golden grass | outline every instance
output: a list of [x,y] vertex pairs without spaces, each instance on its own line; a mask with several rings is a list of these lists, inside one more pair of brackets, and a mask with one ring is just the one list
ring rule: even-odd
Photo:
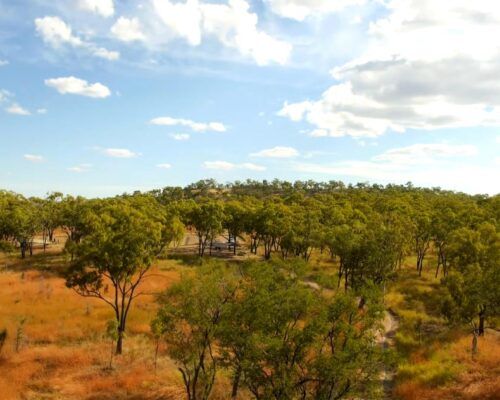
[[397,382],[394,394],[396,398],[407,400],[455,399],[466,400],[484,399],[491,400],[499,398],[500,388],[500,338],[497,332],[489,330],[483,338],[479,338],[479,353],[473,360],[471,353],[471,335],[466,331],[449,328],[439,314],[439,302],[442,295],[442,288],[439,283],[441,278],[434,278],[434,271],[429,267],[420,278],[412,266],[408,266],[400,272],[398,279],[390,288],[386,297],[386,304],[400,316],[400,326],[395,338],[397,350],[400,357],[397,374]]
[[[60,400],[181,399],[185,398],[180,376],[171,360],[161,350],[156,374],[153,365],[154,344],[150,336],[149,324],[156,311],[155,295],[179,279],[181,269],[187,267],[175,260],[160,260],[152,270],[150,277],[142,284],[142,291],[148,294],[138,298],[131,311],[123,355],[114,358],[112,371],[107,368],[112,348],[110,341],[103,338],[106,323],[113,315],[111,309],[99,300],[83,298],[65,286],[64,280],[56,275],[67,261],[54,248],[45,253],[20,261],[17,255],[7,256],[0,254],[0,267],[8,265],[8,269],[0,268],[0,328],[7,328],[9,336],[0,359],[0,400]],[[400,316],[400,326],[395,339],[400,357],[399,368],[395,391],[396,398],[407,400],[432,400],[436,399],[489,400],[497,399],[500,392],[500,339],[490,331],[479,342],[479,353],[473,361],[470,352],[470,336],[464,332],[448,330],[439,314],[438,301],[441,289],[432,269],[428,267],[420,278],[412,266],[407,266],[400,273],[396,282],[389,287],[385,299],[386,305]],[[325,255],[315,254],[310,263],[312,267],[311,280],[336,288],[336,265]],[[215,386],[212,399],[228,399],[229,382],[222,373]],[[19,353],[14,352],[16,331],[24,318],[24,339]],[[415,326],[421,320],[424,324],[423,336],[419,338]],[[243,392],[240,399],[247,399]]]
[[[49,255],[35,255],[23,261],[5,257],[1,261],[10,264],[9,269],[0,271],[0,329],[7,328],[8,336],[0,360],[0,396],[1,400],[20,399],[150,399],[183,399],[182,381],[174,366],[163,354],[160,358],[156,375],[153,366],[154,343],[149,336],[149,324],[156,311],[155,295],[179,279],[179,264],[174,261],[160,261],[151,271],[150,277],[144,281],[141,287],[146,294],[137,298],[130,315],[128,332],[124,345],[124,356],[114,358],[114,370],[107,369],[111,352],[111,343],[103,338],[106,323],[113,315],[111,308],[98,299],[83,298],[67,287],[63,279],[47,271],[35,267],[39,262],[50,263],[61,256]],[[19,353],[15,351],[17,330],[22,327],[23,336]],[[29,269],[30,264],[35,265],[34,269]]]

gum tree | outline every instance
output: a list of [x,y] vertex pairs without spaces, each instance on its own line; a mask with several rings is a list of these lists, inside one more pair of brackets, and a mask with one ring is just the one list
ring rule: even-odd
[[74,248],[75,259],[67,273],[66,282],[67,286],[74,289],[80,296],[98,298],[107,304],[113,309],[117,324],[116,354],[122,354],[123,339],[126,328],[127,319],[134,299],[141,294],[138,290],[159,251],[163,248],[164,244],[162,220],[163,216],[146,207],[123,200],[107,200],[102,203],[93,205],[92,218],[88,218],[87,234]]

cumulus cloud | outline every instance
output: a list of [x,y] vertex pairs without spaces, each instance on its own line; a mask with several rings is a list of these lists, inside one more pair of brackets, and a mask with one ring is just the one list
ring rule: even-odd
[[258,28],[258,15],[249,11],[250,7],[246,0],[229,0],[227,4],[217,4],[192,0],[188,0],[184,3],[178,3],[167,0],[152,0],[156,14],[172,35],[185,39],[192,46],[199,46],[206,35],[214,37],[225,46],[236,50],[244,56],[254,59],[258,65],[266,65],[272,63],[284,64],[288,61],[292,48],[290,44],[282,40],[277,39]]
[[169,169],[173,166],[171,164],[167,163],[160,163],[162,164],[157,164],[157,168],[164,169]]
[[193,121],[188,119],[177,118],[167,117],[158,117],[151,120],[150,123],[154,125],[165,126],[182,126],[187,127],[197,132],[215,131],[216,132],[225,132],[227,129],[223,123],[217,122],[202,123]]
[[113,61],[119,59],[120,55],[119,52],[107,50],[107,49],[97,46],[93,43],[85,41],[73,33],[71,26],[66,23],[60,18],[56,16],[45,16],[44,18],[35,18],[35,27],[37,32],[45,43],[56,49],[58,49],[65,45],[75,48],[84,49],[92,54],[93,56]]
[[84,163],[71,167],[70,166],[67,170],[71,172],[80,173],[88,172],[91,168],[93,166],[90,164]]
[[84,10],[98,14],[104,17],[109,17],[113,16],[115,11],[114,6],[113,0],[79,0],[79,7]]
[[254,171],[265,171],[266,167],[258,165],[251,163],[247,163],[237,164],[225,161],[207,161],[202,164],[205,169],[215,170],[230,171],[234,170],[239,169]]
[[0,67],[8,65],[10,63],[6,60],[1,60],[0,58]]
[[28,154],[24,154],[23,158],[28,161],[36,163],[42,162],[44,161],[44,157],[40,155]]
[[116,22],[111,28],[111,33],[118,39],[125,42],[128,42],[145,40],[146,37],[142,31],[140,23],[137,18],[130,18],[120,17]]
[[292,120],[308,122],[312,127],[311,136],[331,136],[376,137],[390,131],[403,132],[409,129],[427,130],[479,126],[494,126],[500,124],[500,85],[496,73],[500,68],[500,44],[490,38],[500,36],[500,8],[484,0],[475,1],[459,0],[452,2],[438,2],[430,0],[393,0],[384,3],[390,13],[371,24],[368,49],[362,56],[334,69],[331,76],[338,82],[326,90],[319,99],[302,101],[284,104],[279,114]]
[[296,157],[300,154],[295,148],[289,147],[279,146],[275,146],[277,147],[262,150],[258,152],[249,155],[253,157],[274,158],[289,158]]
[[104,154],[110,157],[117,158],[135,158],[139,156],[140,154],[132,151],[128,149],[120,148],[108,148],[103,150]]
[[73,76],[65,77],[49,79],[45,80],[45,85],[56,89],[60,94],[71,94],[84,96],[94,98],[105,98],[111,95],[109,88],[100,83],[89,83],[85,80],[80,79]]
[[365,4],[365,0],[264,0],[270,7],[273,12],[280,16],[300,21],[302,21],[311,16],[317,16],[340,11],[350,6]]
[[14,114],[14,115],[27,116],[31,115],[31,112],[16,103],[14,103],[5,109],[7,113]]
[[189,134],[185,134],[181,133],[177,134],[174,133],[169,136],[175,140],[180,141],[185,141],[190,139],[190,135]]

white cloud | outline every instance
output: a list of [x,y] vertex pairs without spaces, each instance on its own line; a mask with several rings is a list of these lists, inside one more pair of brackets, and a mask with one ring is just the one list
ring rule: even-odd
[[199,132],[211,131],[220,132],[225,132],[227,129],[223,123],[217,122],[201,123],[197,122],[187,119],[183,119],[168,117],[159,117],[151,120],[150,123],[154,125],[167,126],[182,126],[187,127],[193,130]]
[[95,48],[93,51],[93,55],[110,61],[114,61],[119,59],[120,57],[120,53],[116,51],[111,51],[104,48],[98,47],[100,48]]
[[64,44],[68,44],[75,47],[84,46],[84,42],[77,36],[73,35],[71,27],[58,17],[54,16],[48,16],[35,19],[35,25],[37,33],[42,37],[43,41],[55,48],[57,48]]
[[275,38],[257,28],[258,16],[249,11],[249,4],[243,0],[229,0],[227,4],[218,4],[201,2],[197,0],[188,0],[184,3],[174,3],[169,0],[153,0],[154,7],[157,15],[173,36],[185,39],[192,46],[200,45],[205,35],[211,35],[227,47],[235,49],[241,54],[254,60],[259,65],[266,65],[272,63],[285,64],[289,59],[292,47],[289,43]]
[[35,18],[35,25],[37,33],[41,36],[43,41],[56,49],[60,48],[64,45],[68,45],[74,48],[84,49],[92,54],[93,56],[106,59],[112,61],[119,59],[120,55],[119,52],[114,51],[110,51],[104,48],[96,46],[95,44],[83,40],[79,37],[73,34],[72,27],[56,16],[45,16],[44,18]]
[[66,170],[77,173],[81,173],[88,172],[92,166],[93,165],[89,164],[83,163],[85,164],[80,164],[69,168]]
[[366,0],[263,0],[270,5],[272,11],[278,15],[299,21],[302,21],[310,16],[320,16],[329,13],[338,12],[350,6],[363,4]]
[[485,0],[459,0],[451,2],[428,0],[391,0],[383,3],[387,8],[388,14],[370,25],[367,50],[358,58],[333,70],[332,75],[338,82],[325,91],[319,99],[285,104],[279,114],[295,121],[305,121],[313,126],[312,136],[333,136],[374,137],[382,135],[389,131],[403,132],[409,129],[428,130],[451,128],[500,125],[500,84],[496,73],[500,68],[500,43],[490,38],[500,36],[500,8]]
[[111,95],[109,88],[100,83],[95,83],[91,84],[84,80],[71,76],[69,77],[64,77],[45,80],[45,84],[50,87],[55,88],[60,94],[72,94],[95,98],[105,98]]
[[201,42],[201,24],[202,18],[200,6],[197,0],[188,0],[184,3],[173,3],[168,0],[152,0],[157,14],[164,24],[169,27],[174,34],[187,40],[190,45],[195,46],[199,45]]
[[190,139],[190,135],[189,134],[185,134],[179,133],[181,134],[171,134],[170,137],[171,137],[175,140],[180,141],[185,141]]
[[470,145],[435,144],[417,144],[405,147],[391,149],[368,160],[346,160],[327,164],[307,163],[298,163],[293,166],[294,170],[301,173],[325,176],[334,176],[338,179],[342,179],[383,183],[403,184],[410,181],[417,185],[429,187],[443,187],[447,189],[465,191],[469,193],[482,193],[487,188],[489,194],[498,193],[500,186],[495,178],[497,168],[492,163],[479,166],[469,162],[467,158],[478,154],[477,147]]
[[232,171],[230,170],[241,169],[255,171],[262,171],[266,170],[266,167],[258,165],[252,163],[248,163],[236,164],[225,161],[207,161],[203,163],[203,167],[207,169],[213,170]]
[[470,145],[455,145],[434,143],[432,144],[415,144],[410,146],[388,150],[388,151],[373,158],[374,161],[382,161],[402,164],[415,163],[424,163],[431,162],[437,158],[464,157],[474,156],[478,154],[478,150],[476,146]]
[[134,158],[139,156],[140,154],[132,151],[128,149],[118,148],[108,148],[103,150],[104,154],[111,157],[118,158]]
[[260,152],[249,154],[253,157],[276,158],[290,158],[298,156],[299,152],[295,149],[291,147],[277,146],[276,147],[259,151]]
[[40,155],[28,154],[26,154],[23,156],[25,160],[36,163],[42,162],[44,161],[44,157]]
[[6,60],[1,60],[0,58],[0,67],[8,65],[10,63]]
[[115,11],[114,6],[113,0],[79,0],[79,5],[81,9],[98,14],[104,17],[109,17],[113,16]]
[[157,168],[164,169],[169,169],[173,166],[171,164],[167,163],[160,163],[162,164],[157,164]]
[[45,114],[47,113],[47,109],[43,108],[40,108],[35,111],[39,114]]
[[446,189],[463,191],[474,194],[481,193],[497,194],[500,190],[500,185],[497,178],[497,168],[493,166],[487,166],[469,165],[461,163],[444,164],[437,168],[433,165],[415,167],[395,165],[391,163],[383,163],[367,161],[345,161],[327,165],[311,164],[299,164],[294,167],[295,171],[310,175],[332,176],[338,179],[347,179],[358,181],[369,181],[373,183],[383,183],[404,184],[409,181],[416,185],[428,187],[442,187]]
[[11,114],[23,116],[27,116],[31,115],[31,112],[20,106],[19,104],[15,103],[6,108],[6,112],[10,113]]
[[120,40],[126,42],[138,41],[145,40],[146,37],[142,31],[138,18],[130,18],[120,17],[116,22],[111,28],[111,31],[114,36]]
[[238,166],[238,167],[243,169],[255,171],[265,171],[266,169],[266,167],[259,165],[251,163],[243,163]]

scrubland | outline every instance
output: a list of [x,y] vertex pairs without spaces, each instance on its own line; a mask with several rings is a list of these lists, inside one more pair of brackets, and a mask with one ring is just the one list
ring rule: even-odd
[[[150,322],[157,308],[154,296],[178,281],[182,271],[193,267],[179,260],[169,259],[157,261],[143,284],[144,295],[139,297],[130,315],[124,355],[113,356],[113,343],[105,336],[106,324],[113,316],[112,310],[101,301],[80,296],[66,286],[60,274],[67,262],[67,258],[56,249],[44,254],[40,249],[33,257],[21,260],[15,255],[2,255],[0,278],[0,320],[9,333],[0,358],[1,399],[184,399],[184,393],[181,378],[173,362],[169,360],[163,344],[159,342],[159,356],[155,367],[155,340],[150,333]],[[425,269],[422,278],[417,275],[410,258],[398,273],[398,280],[388,285],[385,300],[387,308],[395,315],[399,323],[394,339],[395,366],[396,372],[393,397],[406,400],[429,399],[496,399],[500,390],[500,334],[493,329],[488,329],[484,337],[479,338],[479,354],[471,358],[471,333],[459,328],[450,329],[439,313],[439,298],[442,288],[430,268]],[[334,264],[317,253],[311,263],[310,281],[322,285],[329,282],[331,288],[336,288]],[[211,398],[218,399],[229,398],[229,383],[219,378]]]

